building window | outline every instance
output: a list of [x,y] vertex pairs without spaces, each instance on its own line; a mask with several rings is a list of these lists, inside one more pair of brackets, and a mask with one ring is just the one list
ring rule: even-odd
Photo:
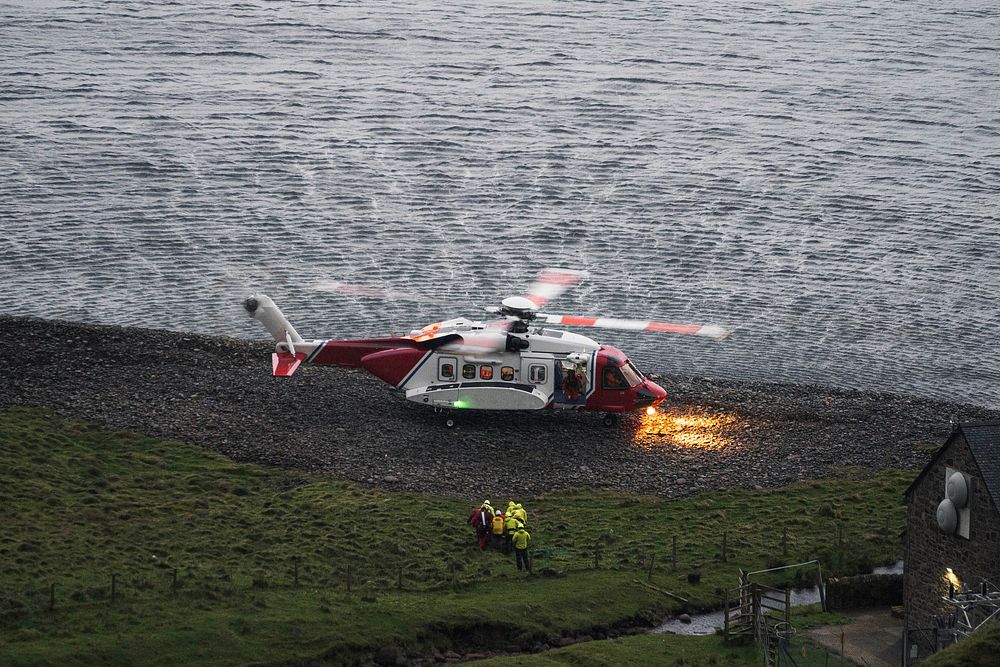
[[481,366],[479,374],[481,380],[491,380],[493,376],[493,370],[491,366]]
[[546,366],[535,364],[530,366],[529,367],[529,378],[532,383],[537,384],[543,384],[546,380]]
[[462,375],[464,379],[474,379],[476,375],[476,370],[475,365],[471,364],[464,364],[463,366]]
[[514,367],[505,366],[501,368],[501,380],[506,381],[514,381]]

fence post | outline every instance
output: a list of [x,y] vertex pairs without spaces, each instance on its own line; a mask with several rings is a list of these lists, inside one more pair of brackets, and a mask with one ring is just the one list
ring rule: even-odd
[[825,589],[822,575],[822,571],[821,564],[817,562],[817,566],[818,570],[817,574],[819,594],[820,594],[821,608],[824,612],[828,611],[827,603],[825,593]]
[[729,625],[730,613],[728,589],[725,589],[724,594],[724,636],[728,641],[729,637]]
[[782,555],[787,557],[787,549],[788,531],[787,526],[783,528],[782,541]]
[[172,571],[171,592],[172,596],[176,596],[177,584],[177,570],[175,567]]
[[351,593],[352,581],[352,569],[350,563],[347,566],[347,575],[346,579],[347,587],[347,592]]
[[112,573],[111,578],[111,602],[116,602],[116,583],[117,575]]
[[725,530],[722,535],[722,543],[721,547],[722,551],[722,562],[727,562],[727,533]]
[[655,552],[650,557],[647,575],[647,581],[651,581],[651,579],[654,567],[655,557]]
[[453,588],[456,587],[457,583],[456,566],[454,562],[452,562],[449,564],[451,576],[451,585]]
[[299,556],[293,556],[293,564],[294,586],[297,588],[299,585]]
[[55,602],[55,584],[51,582],[49,593],[49,611],[53,611]]
[[398,570],[397,587],[398,591],[403,589],[403,568],[400,566]]
[[594,549],[594,569],[600,569],[601,553],[601,542],[596,542]]

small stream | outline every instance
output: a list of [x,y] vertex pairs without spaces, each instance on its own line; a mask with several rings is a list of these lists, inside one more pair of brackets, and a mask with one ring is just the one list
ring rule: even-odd
[[[722,629],[724,624],[724,612],[721,610],[700,614],[691,615],[690,622],[683,622],[677,618],[672,618],[653,629],[652,633],[669,633],[683,635],[708,635]],[[804,606],[820,602],[819,586],[814,586],[810,588],[791,589],[791,605],[795,607]],[[901,574],[903,570],[903,561],[899,561],[892,566],[874,568],[870,574]],[[772,598],[781,603],[783,599]]]

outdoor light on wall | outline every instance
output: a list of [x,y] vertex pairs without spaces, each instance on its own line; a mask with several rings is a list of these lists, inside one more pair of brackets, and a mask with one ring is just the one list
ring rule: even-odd
[[969,493],[969,485],[966,477],[963,473],[946,467],[945,484],[945,497],[939,504],[937,508],[937,522],[941,530],[948,534],[957,534],[965,539],[969,539],[969,516],[970,512],[968,507]]
[[949,585],[949,591],[948,598],[954,598],[955,590],[961,590],[962,587],[961,582],[950,566],[949,568],[946,568],[945,579]]

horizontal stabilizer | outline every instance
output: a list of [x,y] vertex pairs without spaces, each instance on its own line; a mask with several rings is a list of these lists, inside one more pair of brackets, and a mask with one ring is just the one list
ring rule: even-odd
[[276,352],[272,354],[272,375],[286,377],[291,376],[307,356],[305,352],[299,352],[294,355],[288,352]]

